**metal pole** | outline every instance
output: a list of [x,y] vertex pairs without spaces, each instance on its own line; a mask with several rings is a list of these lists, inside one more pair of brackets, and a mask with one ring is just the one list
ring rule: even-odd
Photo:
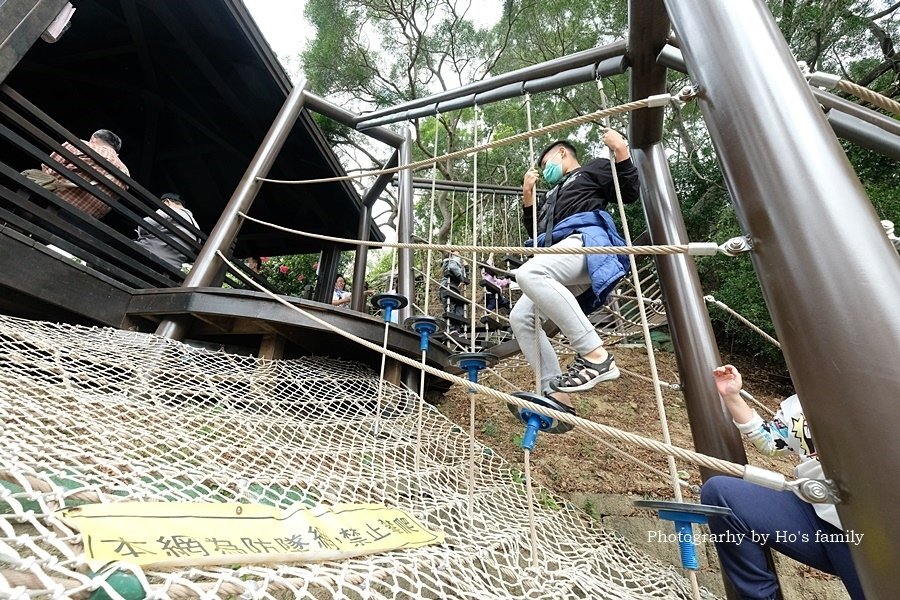
[[[500,185],[486,184],[478,182],[478,191],[487,194],[493,194],[511,196],[522,196],[522,186],[517,187]],[[436,190],[445,191],[472,191],[472,182],[468,182],[455,180],[439,180],[434,181],[434,186]],[[416,189],[426,189],[430,191],[432,188],[432,180],[428,178],[413,177],[413,187]],[[400,179],[396,177],[391,181],[396,184]],[[538,190],[539,195],[545,194],[545,191]]]
[[[305,79],[301,79],[292,90],[279,112],[210,235],[200,252],[190,272],[184,281],[183,287],[202,287],[211,285],[216,275],[219,265],[217,251],[227,254],[235,240],[241,225],[240,212],[248,212],[262,184],[256,178],[266,176],[294,125],[304,105],[304,91],[308,84]],[[186,336],[189,325],[189,318],[167,318],[159,324],[155,334],[163,337],[180,340]]]
[[[304,97],[305,105],[307,108],[332,119],[341,124],[353,128],[360,117],[347,110],[337,106],[325,99],[309,91],[305,91]],[[375,139],[396,148],[402,143],[403,138],[391,131],[380,127],[373,127],[366,130],[366,134]]]
[[609,76],[623,73],[627,67],[625,57],[617,56],[605,60],[598,64],[573,69],[550,76],[507,85],[482,92],[456,97],[452,99],[375,118],[369,116],[361,117],[357,122],[357,130],[368,132],[371,127],[431,116],[475,106],[481,106],[506,99],[547,90],[554,90],[590,81],[602,76]]
[[[363,312],[368,312],[364,290],[365,290],[365,280],[368,252],[368,246],[359,243],[356,247],[353,274],[353,284],[354,288],[351,297],[350,307],[352,311]],[[369,241],[369,221],[372,215],[372,208],[370,204],[364,202],[360,212],[360,218],[358,230],[358,239],[362,242]]]
[[[693,258],[683,255],[658,256],[656,262],[666,306],[666,312],[676,351],[676,356],[695,447],[700,452],[742,464],[747,461],[740,436],[718,395],[712,375],[713,369],[720,364],[720,357]],[[632,159],[639,171],[642,184],[642,200],[652,244],[686,244],[689,240],[664,149],[661,144],[664,113],[660,112],[640,111],[632,115]],[[628,49],[633,62],[630,84],[632,97],[636,98],[661,93],[666,87],[666,69],[657,64],[656,56],[665,44],[669,29],[669,22],[661,0],[631,0],[629,7],[629,39],[640,41]],[[714,473],[701,467],[701,473],[704,480]]]
[[[666,92],[666,68],[657,63],[656,58],[660,50],[665,46],[670,24],[661,0],[629,0],[629,41],[627,55],[631,64],[630,91],[631,99],[638,99]],[[634,114],[631,119],[629,141],[632,147],[647,147],[662,140],[665,110],[661,107],[647,109]]]
[[[881,129],[896,136],[900,136],[900,122],[888,116],[858,104],[851,102],[815,87],[809,88],[815,98],[827,111],[836,110],[876,126]],[[659,64],[683,73],[687,72],[681,50],[672,46],[666,45],[656,58]]]
[[[414,226],[412,174],[410,170],[406,169],[400,172],[399,180],[398,209],[398,241],[402,243],[410,243]],[[412,313],[412,306],[415,299],[414,291],[413,250],[407,248],[398,250],[398,288],[397,293],[406,297],[409,301],[409,305],[399,311],[398,318],[401,323]],[[406,126],[404,134],[404,141],[399,150],[399,165],[406,165],[412,162],[412,134],[410,128]]]
[[829,109],[826,114],[828,122],[836,134],[842,138],[879,153],[889,158],[900,161],[900,136],[894,135],[883,130],[877,126],[854,116],[849,115],[837,109]]
[[509,84],[552,75],[575,68],[595,63],[613,57],[621,55],[625,52],[625,41],[618,41],[610,44],[590,49],[478,81],[474,83],[403,103],[371,113],[360,118],[358,122],[375,120],[387,116],[405,112],[412,109],[490,90]]
[[[711,372],[721,361],[695,265],[688,256],[657,256],[656,263],[690,425],[695,448],[700,452],[742,464],[746,463],[746,456],[740,436],[718,394]],[[642,200],[651,240],[655,244],[687,243],[689,239],[662,144],[665,109],[657,108],[631,114],[630,137],[632,159],[639,171],[642,184]],[[630,0],[629,5],[629,57],[631,62],[630,93],[632,99],[665,93],[667,68],[658,62],[657,55],[665,48],[670,28],[670,22],[662,0]],[[729,580],[722,574],[728,600],[736,600],[740,597]],[[701,477],[704,481],[716,473],[701,467]]]
[[[370,234],[370,221],[374,204],[380,196],[388,184],[393,178],[395,174],[385,174],[378,177],[366,193],[363,199],[358,230],[358,239],[362,242],[368,241]],[[359,243],[356,247],[353,275],[353,283],[354,287],[350,305],[352,310],[360,312],[367,312],[364,290],[368,251],[368,246]],[[383,168],[388,169],[395,168],[399,163],[399,151],[395,151]]]
[[817,88],[811,88],[813,95],[819,103],[829,110],[837,110],[848,115],[855,117],[876,126],[889,133],[900,136],[900,121],[866,107],[854,103]]
[[862,543],[849,546],[867,598],[900,598],[900,579],[895,572],[900,560],[900,523],[894,508],[900,504],[900,481],[894,476],[900,468],[900,410],[900,320],[896,301],[900,296],[900,262],[848,160],[826,122],[765,4],[760,0],[729,1],[665,0],[692,79],[703,88],[699,101],[741,224],[753,239],[752,259],[825,472],[837,484],[843,502],[836,505],[844,528],[865,534]]
[[334,285],[338,272],[341,250],[336,244],[329,244],[323,249],[319,263],[318,276],[312,299],[318,302],[329,304],[333,301]]
[[[721,360],[693,258],[685,255],[656,256],[656,262],[666,308],[666,314],[675,349],[679,372],[695,448],[699,452],[742,464],[747,460],[741,437],[718,394],[712,374],[713,369],[720,364]],[[663,145],[658,143],[646,148],[632,149],[632,157],[639,171],[642,183],[642,198],[652,244],[687,244],[689,240]],[[703,481],[717,473],[701,467]]]

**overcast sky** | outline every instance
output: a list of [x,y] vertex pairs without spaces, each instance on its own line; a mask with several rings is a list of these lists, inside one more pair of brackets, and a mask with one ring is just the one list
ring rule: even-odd
[[[294,77],[299,69],[297,57],[304,47],[307,40],[311,39],[315,32],[303,16],[306,0],[243,0],[243,1],[272,48],[279,57],[287,70]],[[503,0],[457,0],[458,9],[462,10],[471,2],[466,15],[479,26],[486,27],[495,24],[502,15]]]
[[[302,17],[306,0],[242,0],[246,6],[271,47],[278,57],[290,77],[295,81],[300,72],[299,56],[306,44],[315,35],[315,29]],[[466,14],[478,27],[488,27],[494,25],[502,15],[503,0],[456,0],[458,12],[467,9]],[[379,201],[375,206],[374,214],[378,223],[383,225],[385,218],[384,211],[387,205]],[[396,234],[392,229],[381,227],[390,242],[396,240]],[[344,164],[345,168],[353,168],[354,165]],[[375,252],[369,255],[373,257],[379,253]]]

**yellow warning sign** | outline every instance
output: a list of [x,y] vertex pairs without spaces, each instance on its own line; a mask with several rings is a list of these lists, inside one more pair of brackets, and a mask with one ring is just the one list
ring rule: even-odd
[[57,513],[64,521],[82,533],[86,557],[91,567],[114,561],[123,561],[143,566],[240,564],[267,562],[317,562],[443,543],[444,533],[430,531],[405,511],[376,504],[346,504],[311,508],[301,507],[284,510],[265,505],[243,504],[125,502],[121,503],[84,505],[62,510]]

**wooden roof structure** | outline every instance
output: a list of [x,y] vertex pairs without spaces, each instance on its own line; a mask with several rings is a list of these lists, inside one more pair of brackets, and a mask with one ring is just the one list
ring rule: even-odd
[[[188,3],[133,0],[79,0],[69,30],[55,43],[35,42],[6,79],[6,83],[69,130],[85,139],[96,129],[108,128],[123,138],[122,158],[134,179],[156,194],[174,190],[188,201],[202,229],[209,233],[290,90],[291,82],[240,0],[192,0]],[[356,239],[361,200],[350,182],[305,186],[264,185],[253,207],[252,216],[290,227]],[[343,175],[344,171],[309,111],[304,110],[270,174],[273,178],[316,178]],[[236,256],[293,254],[319,251],[321,243],[247,223],[242,227],[235,250]],[[372,222],[370,239],[383,240],[381,232]],[[116,228],[130,227],[111,218],[108,222]],[[1,156],[4,161],[16,164],[16,156]],[[35,166],[20,158],[22,169]],[[19,4],[36,0],[12,0]]]

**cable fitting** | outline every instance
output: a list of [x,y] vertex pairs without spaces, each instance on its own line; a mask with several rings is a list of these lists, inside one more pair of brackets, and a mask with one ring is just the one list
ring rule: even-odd
[[838,504],[840,499],[833,481],[829,479],[821,480],[802,478],[797,480],[787,483],[786,487],[804,501],[813,504],[821,503]]
[[699,94],[699,88],[692,85],[687,85],[682,88],[675,94],[675,98],[682,103],[686,103],[696,98]]
[[840,76],[832,74],[820,72],[815,72],[810,75],[808,79],[811,86],[828,89],[832,89],[836,87],[841,79]]
[[647,107],[650,108],[663,107],[667,107],[672,100],[673,100],[673,96],[669,94],[660,94],[647,97]]
[[882,220],[881,223],[889,240],[898,251],[900,251],[900,237],[895,235],[895,227],[893,222],[889,220]]
[[786,480],[785,476],[779,473],[747,464],[744,468],[743,480],[768,488],[780,491],[786,489]]
[[717,254],[720,248],[715,242],[690,242],[688,246],[687,254],[693,256],[713,256]]
[[806,502],[814,504],[821,503],[827,503],[836,504],[840,502],[839,496],[832,480],[819,480],[803,478],[788,482],[785,476],[779,473],[751,465],[745,465],[743,479],[748,482],[778,491],[789,490]]
[[728,256],[736,256],[748,252],[752,250],[752,244],[749,236],[740,236],[729,239],[717,249]]

